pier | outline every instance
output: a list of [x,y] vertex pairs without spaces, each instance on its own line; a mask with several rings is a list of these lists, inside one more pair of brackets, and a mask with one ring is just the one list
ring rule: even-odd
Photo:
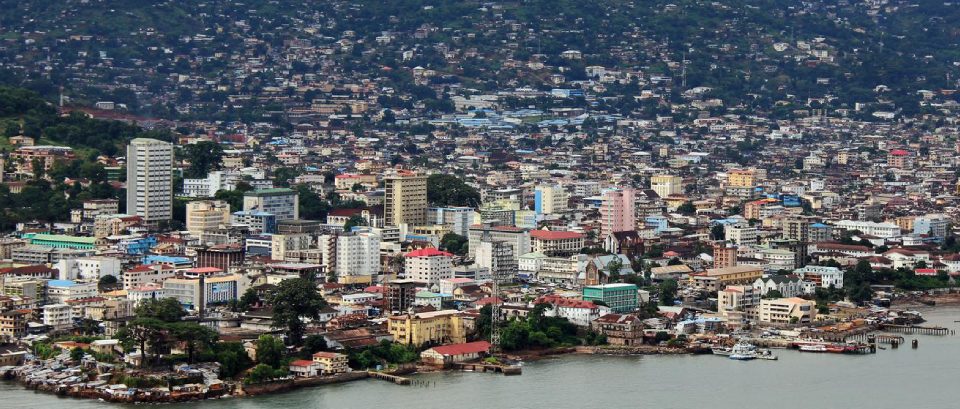
[[904,337],[895,335],[875,334],[858,334],[846,338],[844,341],[854,341],[871,344],[875,343],[882,344],[891,344],[895,343],[899,344],[903,344],[905,341]]
[[522,374],[522,368],[519,366],[511,366],[482,363],[452,363],[452,368],[465,371],[486,372],[499,372],[505,375],[518,375]]
[[398,385],[411,385],[411,379],[403,377],[375,371],[368,371],[368,375],[373,378],[384,380],[394,383]]
[[908,334],[933,335],[955,335],[955,331],[949,329],[944,327],[930,327],[915,325],[906,325],[880,324],[880,330],[888,332]]

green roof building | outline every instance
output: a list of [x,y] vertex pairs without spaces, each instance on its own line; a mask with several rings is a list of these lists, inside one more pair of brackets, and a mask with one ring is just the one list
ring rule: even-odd
[[64,235],[32,233],[28,233],[23,236],[30,241],[30,244],[46,246],[64,249],[73,249],[86,250],[95,249],[96,245],[96,238],[92,237],[81,237]]
[[614,313],[628,313],[637,309],[638,305],[638,287],[633,284],[620,283],[589,286],[583,287],[583,299],[586,301],[601,302],[610,308]]

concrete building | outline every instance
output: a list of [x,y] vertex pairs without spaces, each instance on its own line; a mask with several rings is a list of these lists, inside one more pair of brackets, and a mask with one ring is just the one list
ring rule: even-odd
[[145,138],[137,138],[130,141],[127,150],[126,159],[127,173],[126,214],[140,216],[147,224],[153,224],[160,221],[170,220],[172,216],[173,180],[173,145],[167,142]]
[[634,284],[620,283],[614,284],[603,284],[583,287],[583,300],[588,301],[599,301],[610,308],[613,313],[626,313],[634,311],[638,307],[639,299],[638,287]]
[[444,226],[451,232],[466,237],[468,236],[470,227],[473,223],[473,217],[475,209],[470,207],[432,207],[427,210],[427,219],[426,224],[431,224]]
[[175,276],[175,270],[173,267],[159,264],[143,265],[134,267],[124,271],[122,277],[123,289],[128,290],[138,288],[150,283],[160,283],[166,279]]
[[266,212],[275,215],[277,221],[299,219],[299,196],[297,192],[286,188],[274,188],[270,189],[261,189],[249,191],[244,194],[243,207],[243,211],[253,211]]
[[384,176],[385,188],[384,211],[385,226],[399,226],[404,224],[413,225],[422,225],[426,223],[426,210],[428,206],[427,197],[427,176],[409,171],[399,171]]
[[115,257],[95,256],[77,258],[63,259],[58,262],[55,267],[59,272],[59,279],[64,280],[92,280],[96,281],[105,276],[113,276],[119,278],[121,275],[121,260]]
[[238,274],[231,274],[219,276],[196,278],[170,278],[163,281],[164,296],[175,298],[186,308],[191,310],[198,309],[201,305],[205,308],[212,305],[225,304],[233,300],[238,300],[248,287],[248,279]]
[[754,287],[750,285],[737,285],[733,286],[729,286],[718,292],[718,312],[729,319],[736,321],[754,320],[761,297],[759,293],[755,291]]
[[672,195],[678,195],[683,193],[682,177],[672,175],[655,175],[650,178],[651,189],[661,198],[666,198]]
[[381,270],[379,250],[381,241],[379,235],[371,232],[360,232],[352,234],[341,235],[336,238],[336,256],[335,271],[338,284],[371,284],[374,278]]
[[570,255],[579,252],[584,246],[584,241],[585,237],[582,233],[567,231],[531,230],[530,233],[532,249],[535,252],[540,252],[550,256],[561,255]]
[[699,288],[705,289],[709,291],[717,291],[729,285],[746,284],[752,284],[756,279],[761,277],[763,273],[762,267],[746,265],[740,265],[731,267],[708,269],[702,273],[689,274],[690,278],[693,284]]
[[601,221],[601,236],[615,232],[636,230],[636,213],[635,215],[636,202],[635,191],[631,188],[624,188],[622,189],[610,189],[606,190],[601,193],[601,205],[600,209]]
[[805,281],[811,282],[820,287],[827,288],[832,286],[838,289],[843,288],[844,276],[844,270],[836,267],[809,265],[799,269],[793,270],[793,273],[797,275]]
[[446,344],[451,343],[463,343],[467,340],[462,313],[456,310],[442,310],[438,311],[394,316],[388,318],[388,331],[393,337],[395,342],[405,345],[419,346],[428,343]]
[[451,253],[440,251],[434,248],[425,248],[423,249],[415,250],[404,255],[405,264],[404,273],[405,278],[427,284],[429,286],[435,284],[439,284],[441,280],[449,279],[453,279],[453,265],[452,261],[453,257]]
[[404,313],[411,309],[415,304],[415,298],[418,287],[423,286],[423,283],[414,280],[406,279],[396,280],[386,283],[385,314],[399,314]]
[[758,310],[758,320],[764,323],[787,324],[795,323],[798,324],[807,324],[812,323],[815,319],[817,314],[815,301],[792,297],[794,298],[761,299]]
[[228,202],[218,200],[212,201],[195,201],[186,203],[186,224],[187,230],[198,237],[205,231],[215,230],[230,223],[230,208]]
[[726,243],[718,243],[713,245],[713,268],[719,268],[732,267],[737,265],[737,247]]
[[562,185],[539,185],[534,192],[534,209],[537,215],[545,215],[564,212],[568,210],[569,195]]

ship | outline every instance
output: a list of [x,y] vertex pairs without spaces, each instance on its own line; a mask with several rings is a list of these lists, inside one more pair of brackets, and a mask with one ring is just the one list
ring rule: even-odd
[[756,359],[757,357],[756,347],[751,344],[743,342],[738,342],[732,349],[728,359],[741,360],[749,360]]
[[799,346],[799,350],[805,352],[828,352],[827,346],[823,344],[805,344]]

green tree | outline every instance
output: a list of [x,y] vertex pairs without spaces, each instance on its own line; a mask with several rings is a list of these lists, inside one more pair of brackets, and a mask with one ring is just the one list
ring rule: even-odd
[[453,175],[447,174],[433,174],[428,177],[427,182],[427,189],[428,201],[435,206],[458,206],[479,207],[481,198],[479,192],[474,188],[466,184],[459,178]]
[[85,351],[79,347],[75,347],[71,350],[70,355],[70,357],[72,361],[76,362],[80,362],[84,356],[85,355]]
[[135,316],[142,318],[151,318],[166,322],[179,322],[187,313],[176,298],[168,297],[160,299],[151,299],[145,300],[138,305],[135,310]]
[[678,287],[677,284],[677,280],[669,279],[662,282],[659,286],[659,296],[661,305],[673,305]]
[[118,284],[118,280],[116,276],[110,275],[105,275],[98,280],[98,290],[102,292],[107,291],[113,288]]
[[304,319],[316,319],[319,315],[320,310],[325,306],[325,302],[319,294],[313,281],[302,278],[295,278],[281,281],[271,295],[269,302],[273,308],[273,325],[278,328],[286,328],[292,344],[299,345],[302,340],[305,329]]
[[300,354],[304,359],[308,359],[315,353],[328,350],[328,346],[325,339],[322,335],[310,335],[305,338],[303,347],[301,349]]
[[183,157],[190,163],[184,175],[188,178],[201,178],[206,177],[209,172],[213,170],[219,170],[222,166],[223,148],[220,144],[210,141],[201,141],[194,144],[185,145],[182,150]]
[[185,323],[178,323],[172,327],[173,338],[178,341],[183,342],[186,346],[188,357],[188,362],[193,364],[198,350],[211,347],[217,341],[218,337],[217,332],[205,326],[199,324],[183,322]]
[[680,205],[677,209],[678,212],[685,215],[692,215],[696,213],[696,208],[693,203],[694,202],[688,201]]
[[447,233],[440,239],[440,247],[449,252],[462,256],[466,254],[468,250],[468,239],[461,235],[454,233]]
[[278,368],[281,365],[285,348],[282,342],[278,339],[270,335],[265,334],[260,336],[257,341],[256,356],[259,363],[268,365],[274,368]]
[[239,300],[238,305],[239,309],[245,311],[249,310],[253,305],[257,304],[261,301],[259,297],[258,292],[252,288],[248,288],[243,294]]
[[362,217],[363,216],[357,215],[353,215],[346,221],[343,228],[345,232],[349,232],[353,227],[360,226],[367,226],[367,220]]

